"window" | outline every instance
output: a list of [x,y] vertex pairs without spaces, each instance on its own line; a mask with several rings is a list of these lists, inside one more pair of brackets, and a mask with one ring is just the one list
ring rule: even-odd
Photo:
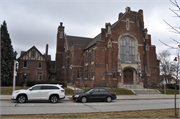
[[86,63],[88,63],[88,52],[86,52]]
[[92,50],[92,62],[94,62],[94,50]]
[[85,70],[85,78],[88,78],[88,72],[89,71]]
[[93,78],[93,69],[91,69],[91,78]]
[[49,69],[51,69],[51,65],[49,65]]
[[38,75],[37,79],[41,81],[42,79],[42,73],[40,72],[36,75]]
[[40,61],[38,64],[38,68],[42,68],[42,63]]
[[134,41],[131,37],[125,36],[127,37],[122,37],[120,40],[120,53],[121,61],[134,61],[135,60],[135,56],[134,49],[135,51],[134,45]]
[[101,93],[102,92],[109,92],[105,89],[99,89]]
[[33,90],[41,90],[41,86],[36,86],[31,89]]
[[36,53],[33,49],[31,52],[31,57],[35,58],[35,55]]
[[72,53],[71,55],[71,66],[72,64]]
[[55,77],[56,76],[52,75],[52,79],[54,82]]
[[99,92],[99,89],[96,89],[92,90],[93,93],[95,93]]
[[49,90],[56,89],[60,89],[56,86],[42,86],[42,88],[40,89],[44,90],[48,90],[51,89]]
[[116,75],[116,71],[113,71],[113,78],[117,78]]
[[53,69],[55,69],[55,65],[53,65]]
[[25,68],[27,68],[27,61],[24,61],[23,66]]
[[103,73],[103,79],[105,79],[105,73]]
[[81,70],[77,70],[77,78],[81,78]]

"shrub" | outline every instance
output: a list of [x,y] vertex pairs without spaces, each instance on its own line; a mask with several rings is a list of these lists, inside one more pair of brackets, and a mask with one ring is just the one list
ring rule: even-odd
[[[170,84],[166,84],[166,87],[169,89],[175,89],[175,84]],[[177,89],[179,89],[179,85],[176,84],[177,85]]]

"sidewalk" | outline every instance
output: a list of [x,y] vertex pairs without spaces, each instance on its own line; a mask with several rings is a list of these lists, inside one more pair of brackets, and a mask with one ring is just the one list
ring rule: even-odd
[[[175,95],[171,95],[157,94],[140,94],[142,95],[138,94],[140,95],[117,95],[117,99],[120,100],[140,100],[155,99],[174,99]],[[11,95],[0,95],[0,100],[11,100]],[[68,101],[72,100],[72,96],[70,95],[66,95],[65,99],[62,100],[67,101]],[[180,99],[180,95],[177,95],[177,99]]]

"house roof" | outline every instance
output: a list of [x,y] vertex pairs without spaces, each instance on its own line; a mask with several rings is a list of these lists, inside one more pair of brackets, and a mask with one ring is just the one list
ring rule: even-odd
[[51,60],[51,55],[48,55],[47,58],[45,58],[45,54],[44,56],[35,46],[32,46],[29,50],[25,51],[21,51],[20,58],[19,56],[18,60],[25,55],[27,54],[25,53],[27,53],[32,49],[36,49],[38,53],[39,52],[45,59],[52,61]]
[[20,57],[21,56],[25,53],[27,52],[25,51],[21,51]]

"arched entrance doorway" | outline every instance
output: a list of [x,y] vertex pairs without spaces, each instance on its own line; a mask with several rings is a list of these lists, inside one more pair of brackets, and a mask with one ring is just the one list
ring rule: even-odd
[[132,70],[128,68],[129,69],[125,69],[124,72],[124,84],[133,84],[133,71]]

